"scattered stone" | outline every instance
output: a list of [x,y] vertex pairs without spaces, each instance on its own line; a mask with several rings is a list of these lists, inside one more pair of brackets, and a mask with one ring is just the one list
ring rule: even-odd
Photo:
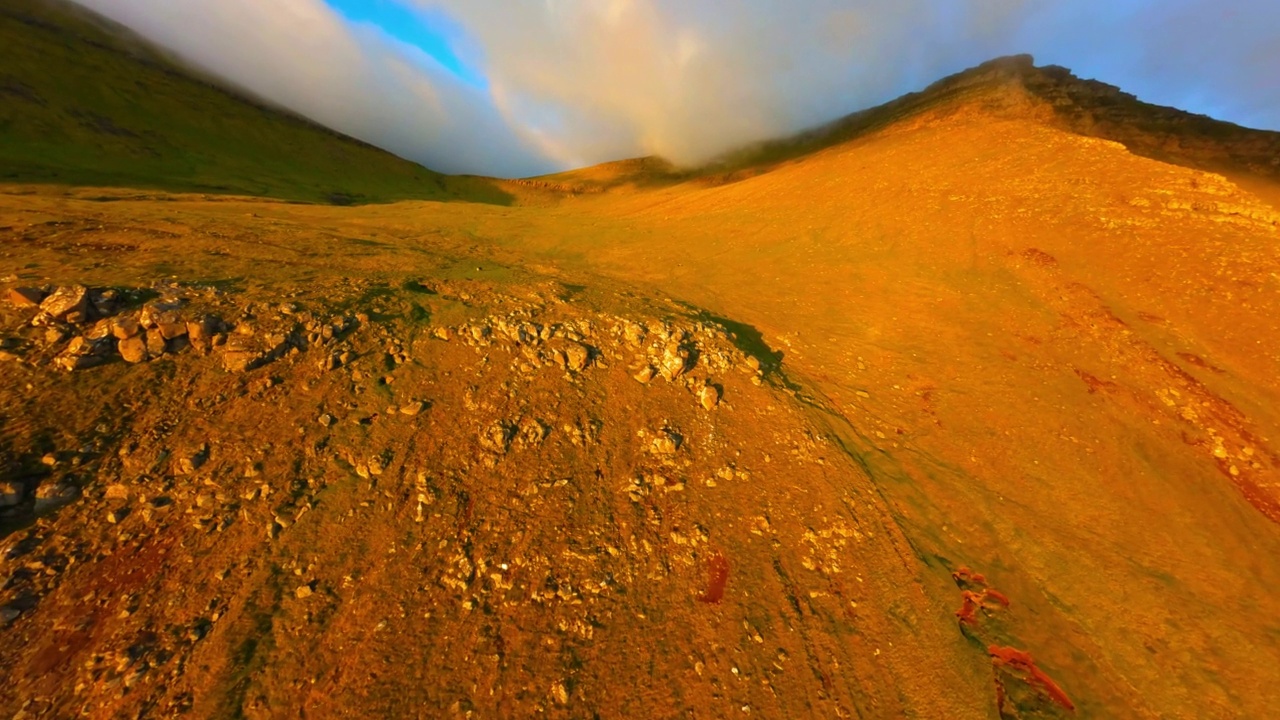
[[659,369],[660,373],[669,381],[673,381],[689,370],[689,361],[690,355],[689,350],[676,343],[669,343],[666,348]]
[[263,354],[255,348],[251,339],[245,336],[237,334],[228,339],[223,354],[223,364],[225,369],[230,372],[241,373],[258,367],[263,361]]
[[552,684],[551,691],[552,697],[557,704],[563,705],[567,705],[569,701],[569,696],[568,691],[564,683],[560,682]]
[[576,372],[580,372],[586,369],[590,361],[590,352],[587,347],[578,343],[570,343],[565,347],[564,351],[567,368]]
[[115,509],[108,512],[106,516],[107,521],[112,524],[119,524],[128,514],[127,509],[121,508]]
[[303,584],[305,585],[298,586],[295,591],[295,596],[299,599],[304,599],[310,597],[314,592],[313,587],[309,584]]
[[39,307],[45,296],[45,292],[37,288],[25,287],[11,288],[7,295],[9,303],[17,307],[22,308]]
[[627,323],[624,328],[623,333],[627,342],[634,347],[640,347],[644,341],[646,336],[646,331],[644,327],[637,323]]
[[25,487],[20,483],[12,481],[0,482],[0,508],[4,508],[17,506],[22,503],[25,493]]
[[407,416],[416,416],[422,412],[425,407],[425,403],[421,401],[415,401],[399,408],[400,413]]
[[659,455],[671,455],[677,453],[683,442],[683,437],[669,430],[665,429],[660,431],[651,443],[650,449],[652,453]]
[[64,483],[56,484],[42,484],[35,490],[35,512],[41,513],[66,504],[74,500],[78,494],[78,489],[73,485]]
[[322,414],[318,419],[319,424],[324,427],[329,427],[336,422],[335,418],[329,414]]
[[88,319],[89,301],[89,292],[87,288],[81,285],[62,287],[57,289],[40,303],[41,311],[55,321],[74,323],[83,322]]
[[498,422],[491,425],[480,433],[480,443],[483,448],[500,455],[507,452],[511,442],[514,438],[517,428],[512,425]]
[[699,400],[704,409],[709,411],[714,409],[720,402],[720,392],[714,385],[705,385],[699,392]]
[[109,499],[113,499],[128,500],[130,492],[127,485],[119,483],[115,483],[107,486],[105,493],[105,497]]
[[199,352],[203,354],[209,352],[213,346],[213,341],[221,326],[221,321],[211,316],[204,316],[194,321],[186,322],[187,337],[191,345]]
[[654,370],[651,366],[646,365],[638,372],[633,377],[634,379],[643,384],[647,384],[652,381],[656,374]]
[[90,296],[90,302],[96,314],[100,317],[109,317],[115,314],[120,301],[119,293],[113,289],[104,289],[99,291],[91,291]]

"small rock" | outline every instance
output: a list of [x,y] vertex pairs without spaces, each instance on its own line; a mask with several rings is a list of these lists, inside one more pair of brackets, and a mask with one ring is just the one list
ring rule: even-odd
[[42,484],[37,487],[35,494],[35,512],[40,513],[59,507],[72,501],[78,496],[78,489],[73,485],[62,483],[60,484]]
[[671,382],[688,371],[690,354],[688,350],[675,343],[670,343],[665,349],[659,370],[663,377]]
[[590,361],[590,352],[588,348],[578,343],[569,343],[564,350],[566,362],[568,369],[578,372],[586,369]]
[[329,427],[335,423],[335,419],[332,415],[328,414],[322,414],[318,419],[319,424],[325,427]]
[[315,592],[310,584],[303,584],[305,585],[298,586],[295,591],[295,596],[299,599],[304,599],[309,597]]
[[398,410],[401,414],[412,417],[420,414],[425,407],[424,403],[420,401],[416,401],[403,406]]
[[647,365],[633,376],[634,379],[643,384],[647,384],[652,381],[656,374],[652,367]]
[[245,372],[254,368],[260,364],[262,357],[259,353],[247,350],[227,350],[223,355],[223,363],[224,367],[227,371],[236,373]]
[[709,411],[714,409],[718,404],[720,400],[720,392],[715,386],[709,385],[705,385],[699,392],[699,400],[704,409]]
[[114,499],[127,500],[129,496],[129,491],[128,486],[120,483],[115,483],[107,486],[105,493],[105,497],[109,499]]
[[112,524],[117,524],[123,520],[128,515],[128,511],[122,507],[118,509],[114,509],[108,512],[106,516],[107,521]]
[[683,439],[680,435],[668,430],[664,430],[659,432],[652,442],[650,448],[653,453],[659,455],[671,455],[676,453],[682,444]]
[[25,487],[20,483],[12,481],[0,482],[0,508],[14,507],[22,503],[25,492]]

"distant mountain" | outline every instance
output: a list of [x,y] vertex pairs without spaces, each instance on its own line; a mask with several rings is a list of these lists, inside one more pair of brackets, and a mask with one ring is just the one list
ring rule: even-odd
[[182,68],[120,26],[63,0],[7,0],[0,8],[0,182],[115,186],[258,196],[341,204],[408,199],[471,199],[505,203],[507,196],[486,180],[447,177],[306,120],[250,100]]
[[696,179],[715,183],[748,178],[771,167],[927,114],[978,109],[1003,116],[1033,117],[1070,132],[1122,143],[1135,154],[1191,168],[1280,180],[1280,133],[1253,129],[1172,108],[1146,103],[1110,84],[1077,78],[1070,70],[1057,66],[1037,67],[1029,54],[999,58],[940,80],[923,90],[850,115],[790,137],[754,144],[731,152],[699,169],[678,169],[656,158],[623,161],[542,178],[547,184],[576,186],[577,190],[597,190],[625,184],[653,185]]

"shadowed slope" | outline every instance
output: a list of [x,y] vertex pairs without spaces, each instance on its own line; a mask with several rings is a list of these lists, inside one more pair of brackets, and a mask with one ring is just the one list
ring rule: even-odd
[[0,7],[0,181],[140,188],[248,195],[343,204],[413,199],[455,199],[505,203],[510,197],[488,180],[444,176],[373,147],[282,112],[257,104],[187,73],[119,27],[69,3],[40,0],[11,0]]

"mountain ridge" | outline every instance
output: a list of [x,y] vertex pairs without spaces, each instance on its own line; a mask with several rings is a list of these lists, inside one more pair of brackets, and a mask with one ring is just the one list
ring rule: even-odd
[[1137,155],[1194,168],[1232,174],[1247,173],[1268,180],[1280,180],[1280,132],[1253,129],[1175,108],[1147,103],[1111,84],[1078,77],[1066,67],[1054,65],[1036,66],[1032,54],[1020,54],[996,58],[938,80],[924,88],[870,108],[863,109],[787,137],[750,144],[697,168],[680,168],[658,157],[628,159],[533,179],[546,185],[595,192],[624,185],[652,186],[687,181],[714,183],[732,182],[800,158],[928,114],[976,108],[1000,116],[1029,117],[1081,135],[1118,142]]

